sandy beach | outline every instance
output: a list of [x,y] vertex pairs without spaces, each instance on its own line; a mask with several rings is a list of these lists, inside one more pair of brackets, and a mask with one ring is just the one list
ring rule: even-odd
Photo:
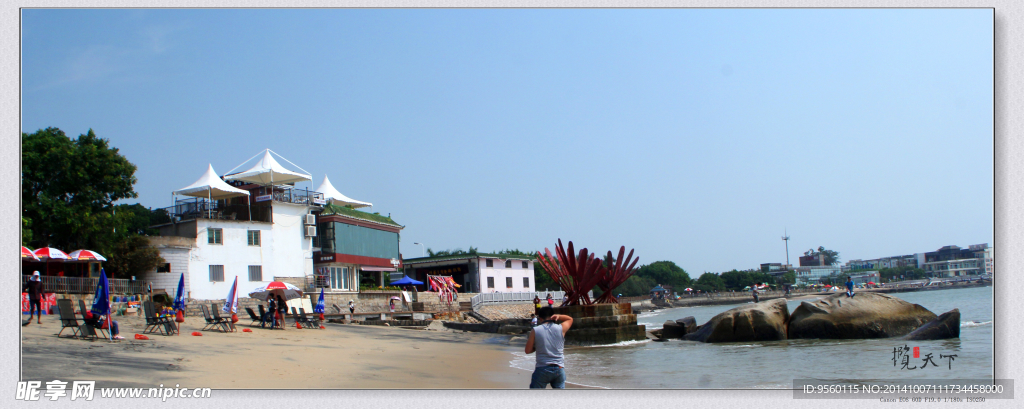
[[202,337],[189,335],[202,328],[203,318],[188,317],[179,336],[147,335],[151,340],[137,341],[133,335],[143,333],[144,319],[134,316],[116,317],[125,340],[111,342],[103,339],[94,341],[55,337],[61,326],[56,316],[43,316],[41,325],[22,326],[22,378],[30,380],[97,380],[97,386],[150,387],[179,384],[183,387],[207,387],[218,389],[520,389],[528,387],[531,373],[509,367],[509,349],[522,347],[517,344],[508,345],[508,337],[491,334],[420,330],[327,323],[324,330],[304,329],[269,330],[254,327],[251,332],[242,332],[249,320],[239,321],[236,333],[204,332]]

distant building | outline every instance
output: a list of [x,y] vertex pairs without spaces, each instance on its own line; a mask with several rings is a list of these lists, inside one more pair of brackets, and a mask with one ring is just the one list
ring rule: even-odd
[[934,252],[924,253],[924,263],[922,267],[929,276],[938,277],[947,277],[970,276],[985,274],[988,270],[986,255],[992,253],[987,251],[990,247],[986,244],[971,245],[967,250],[954,245],[945,246]]
[[[828,284],[830,279],[835,280],[843,273],[841,267],[837,266],[803,266],[795,268],[797,283],[810,284],[816,284],[820,283],[824,284]],[[845,282],[845,276],[843,278]]]
[[[414,258],[403,260],[406,275],[416,280],[426,282],[429,275],[451,276],[456,283],[463,286],[458,291],[472,293],[513,292],[535,292],[534,257],[530,256],[489,254],[489,252],[443,256]],[[555,291],[560,289],[553,288],[549,290]]]
[[390,284],[394,274],[400,266],[399,235],[404,226],[397,223],[388,216],[356,210],[349,206],[337,206],[333,202],[328,204],[317,215],[317,233],[314,243],[315,249],[313,262],[316,273],[314,282],[307,283],[306,291],[318,291],[322,287],[327,292],[358,292],[361,286],[375,288]]
[[846,263],[845,270],[863,270],[888,268],[911,267],[919,268],[919,259],[918,255],[910,254],[912,255],[906,255],[886,257],[876,259],[864,260],[851,260]]
[[760,271],[774,276],[780,276],[792,268],[792,266],[787,264],[779,263],[762,263],[760,266]]
[[799,257],[799,264],[801,267],[820,266],[826,266],[824,255],[819,254],[817,255],[807,255]]

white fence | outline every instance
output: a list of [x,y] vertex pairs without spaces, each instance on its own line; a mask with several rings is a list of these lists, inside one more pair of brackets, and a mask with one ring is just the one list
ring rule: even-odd
[[[543,302],[549,293],[555,301],[555,306],[560,305],[562,299],[565,295],[565,291],[547,291],[545,292],[485,293],[479,294],[471,298],[472,307],[474,310],[479,306],[485,304],[513,303],[522,302],[531,302],[535,297],[539,297]],[[593,298],[593,293],[589,292],[590,297]],[[546,306],[546,302],[541,303]]]

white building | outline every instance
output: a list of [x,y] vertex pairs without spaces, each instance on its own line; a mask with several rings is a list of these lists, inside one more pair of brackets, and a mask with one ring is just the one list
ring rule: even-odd
[[462,285],[461,292],[480,293],[505,292],[535,292],[534,259],[529,256],[505,255],[482,253],[416,258],[403,260],[408,277],[425,282],[427,275],[452,276],[456,283]]
[[185,289],[187,297],[194,299],[225,299],[233,280],[238,277],[238,293],[243,297],[253,290],[275,280],[289,282],[302,288],[306,277],[313,275],[313,256],[312,237],[316,236],[315,219],[311,213],[322,203],[322,194],[294,188],[294,183],[311,179],[309,175],[287,170],[277,163],[267,150],[261,160],[248,171],[227,175],[223,179],[236,181],[232,187],[214,173],[212,166],[196,183],[174,193],[196,198],[178,201],[167,210],[172,222],[157,227],[161,236],[150,241],[168,263],[142,276],[156,291],[163,290],[170,296],[175,294],[180,274],[185,273]]

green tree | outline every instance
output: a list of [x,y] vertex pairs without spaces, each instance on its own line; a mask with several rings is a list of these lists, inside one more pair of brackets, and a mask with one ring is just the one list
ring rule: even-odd
[[840,259],[839,252],[825,249],[822,245],[817,250],[811,249],[804,253],[805,256],[823,256],[825,265],[835,265],[839,263]]
[[118,200],[138,197],[134,189],[136,167],[105,139],[97,137],[91,129],[85,134],[71,140],[58,128],[47,128],[31,134],[22,133],[22,217],[30,222],[22,225],[30,228],[28,243],[35,247],[54,247],[66,250],[89,249],[104,255],[108,260],[105,266],[114,278],[139,275],[163,262],[156,249],[146,249],[146,241],[141,235],[155,233],[147,229],[154,218],[166,217],[166,213],[154,215],[152,211],[140,205],[113,205]]
[[725,281],[717,274],[709,272],[704,272],[696,281],[697,289],[701,291],[721,291],[726,289]]
[[781,284],[795,284],[796,282],[796,276],[795,272],[791,271],[788,271],[781,275]]
[[22,223],[21,232],[21,242],[22,246],[28,246],[32,240],[31,221],[22,215],[21,219]]
[[621,294],[626,297],[646,296],[650,294],[649,291],[657,284],[651,279],[634,275],[630,277],[621,285],[614,290],[616,295]]
[[659,261],[637,268],[635,275],[651,279],[657,284],[667,285],[671,286],[677,291],[690,286],[692,280],[686,271],[671,261]]
[[734,269],[730,271],[721,273],[720,277],[727,289],[732,290],[740,290],[752,283],[752,280],[746,271],[739,271]]

